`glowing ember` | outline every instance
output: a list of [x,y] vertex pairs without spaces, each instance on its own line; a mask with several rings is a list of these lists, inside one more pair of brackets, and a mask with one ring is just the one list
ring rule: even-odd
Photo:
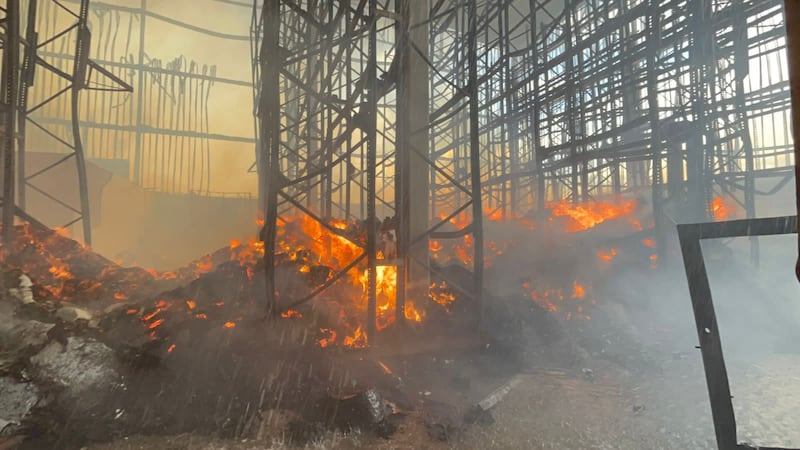
[[447,288],[447,283],[443,281],[438,285],[435,283],[431,284],[428,295],[430,299],[442,306],[449,312],[449,305],[453,303],[456,299],[455,295]]
[[723,221],[728,219],[732,212],[733,208],[731,205],[726,204],[722,197],[718,196],[712,200],[711,206],[713,217],[715,221]]
[[168,349],[168,353],[172,353],[175,350],[176,346],[177,345],[174,344],[170,345]]
[[598,258],[599,258],[604,261],[611,261],[618,253],[618,251],[614,248],[612,248],[608,251],[598,251],[597,254]]
[[383,369],[384,373],[388,375],[392,375],[392,371],[391,370],[387,365],[382,362],[378,361],[378,365]]
[[415,304],[410,300],[406,302],[404,310],[404,315],[406,319],[416,322],[422,322],[424,318],[424,311],[421,311],[415,308]]
[[151,313],[146,315],[142,317],[142,320],[147,322],[148,321],[155,317],[157,315],[162,311],[160,308],[157,308],[156,310]]
[[346,336],[343,343],[345,347],[358,348],[365,348],[367,344],[366,335],[362,330],[360,325],[354,332],[353,336]]
[[550,204],[549,208],[554,217],[567,217],[573,220],[567,226],[566,232],[578,232],[593,228],[603,222],[621,217],[630,215],[636,207],[636,202],[632,200],[617,205],[601,202],[590,202],[578,205],[569,204],[565,198],[559,202]]
[[650,238],[647,238],[642,240],[642,244],[646,246],[646,247],[653,248],[655,247],[655,243],[654,239]]
[[131,315],[136,314],[138,313],[138,309],[132,308],[126,310],[126,314]]
[[230,329],[236,327],[236,323],[232,322],[225,322],[224,327]]
[[320,347],[325,348],[335,343],[337,334],[335,330],[330,329],[326,328],[322,328],[319,332],[327,336],[320,338],[317,342]]
[[114,294],[115,301],[116,300],[124,300],[128,298],[127,295],[126,295],[122,293],[118,292]]
[[203,319],[203,320],[207,319],[207,314],[203,313],[199,313],[195,315],[196,320],[197,319]]
[[191,310],[195,309],[196,307],[196,302],[192,300],[187,300],[186,303],[187,307]]
[[295,318],[299,319],[303,317],[301,313],[295,310],[290,309],[282,313],[281,312],[281,317],[286,318]]
[[585,288],[580,284],[576,281],[575,281],[573,285],[573,292],[572,297],[575,298],[580,299],[585,297],[586,293]]
[[164,319],[159,319],[155,321],[148,325],[148,329],[154,329],[158,327],[164,323]]

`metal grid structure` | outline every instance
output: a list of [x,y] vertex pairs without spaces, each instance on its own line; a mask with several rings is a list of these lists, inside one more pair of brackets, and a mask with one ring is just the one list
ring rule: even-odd
[[[260,199],[269,224],[291,206],[324,221],[332,217],[365,219],[372,224],[382,214],[405,217],[412,188],[420,183],[429,189],[423,205],[430,228],[416,238],[461,238],[470,232],[482,238],[480,217],[486,212],[521,213],[544,210],[549,202],[564,199],[577,203],[627,193],[651,197],[654,233],[660,254],[664,252],[665,234],[673,222],[713,220],[711,200],[720,194],[736,200],[748,218],[756,217],[756,195],[774,193],[791,180],[793,162],[788,124],[790,115],[782,5],[778,0],[620,0],[438,1],[422,2],[425,19],[407,29],[424,29],[425,37],[409,43],[403,40],[403,2],[331,2],[270,0],[253,3],[254,72],[258,87]],[[428,92],[407,102],[427,102],[428,123],[412,131],[402,126],[405,94],[398,93],[397,79],[412,71],[398,55],[404,47],[425,59]],[[427,163],[427,173],[403,179],[403,138],[420,133],[427,135],[427,148],[411,149]],[[438,232],[440,224],[456,218],[471,223],[457,232]],[[412,240],[399,229],[400,253]],[[476,272],[480,272],[481,245],[475,244]],[[370,20],[375,17],[374,49],[370,47]],[[265,30],[271,30],[275,46],[268,48]],[[756,237],[751,240],[752,257],[758,258]],[[269,23],[263,5],[273,7]]]
[[[476,2],[442,2],[431,11],[420,2],[369,1],[334,4],[330,2],[292,2],[271,0],[254,2],[253,30],[254,40],[254,69],[260,88],[257,93],[257,113],[260,119],[258,165],[261,175],[260,196],[265,216],[266,269],[274,265],[275,237],[280,216],[302,213],[312,218],[333,233],[342,235],[342,231],[331,225],[331,218],[362,221],[367,239],[357,243],[364,251],[319,289],[299,302],[307,301],[355,268],[366,267],[368,308],[367,337],[373,342],[375,331],[375,273],[378,262],[377,234],[381,216],[390,218],[398,237],[398,260],[380,262],[398,266],[398,295],[394,309],[398,322],[402,322],[405,295],[423,271],[433,270],[427,258],[428,238],[455,239],[469,235],[473,241],[477,293],[481,291],[483,255],[481,220],[473,221],[455,231],[440,231],[441,226],[465,211],[482,218],[482,202],[471,200],[480,196],[478,121],[478,30],[480,19]],[[434,129],[448,126],[463,113],[468,117],[467,140],[455,142],[449,150],[456,157],[467,155],[466,167],[444,165],[425,147],[442,145]],[[429,223],[428,187],[430,180],[449,183],[448,191],[459,192],[459,204],[451,203],[443,218]],[[437,70],[445,64],[439,53],[428,56],[426,29],[442,29],[450,64],[465,64],[471,69],[465,77],[450,80],[447,72]],[[433,71],[451,87],[428,97],[427,81]],[[455,35],[444,24],[455,18],[473,18],[468,27]],[[268,307],[274,305],[273,271],[267,269]]]
[[[85,157],[80,118],[81,95],[82,91],[129,92],[133,89],[122,80],[90,58],[92,34],[88,25],[89,0],[82,0],[74,10],[56,1],[37,1],[23,2],[12,0],[7,2],[4,19],[2,80],[3,92],[3,239],[6,244],[13,238],[13,218],[18,215],[26,216],[26,192],[30,189],[49,199],[54,207],[67,210],[74,218],[67,223],[58,225],[66,227],[81,221],[84,242],[91,245],[91,227]],[[46,191],[36,185],[36,178],[46,176],[49,171],[68,162],[75,162],[79,205],[73,205],[59,198],[58,193]],[[48,140],[48,146],[58,148],[63,157],[33,173],[26,172],[26,153],[30,144],[26,131],[28,123],[32,125]],[[39,118],[40,111],[60,104],[61,117],[69,117],[62,125],[67,129],[59,134]],[[75,44],[68,59],[62,55],[62,60],[55,64],[51,57],[53,48],[60,47],[64,52],[73,40]],[[53,20],[44,19],[48,14]],[[49,21],[50,26],[41,26]]]
[[[85,160],[110,162],[117,175],[130,179],[143,188],[162,192],[219,195],[211,191],[211,154],[214,143],[255,143],[252,136],[212,134],[209,119],[209,99],[215,86],[252,88],[252,81],[219,77],[215,67],[188,60],[181,55],[167,62],[151,57],[146,50],[147,22],[158,21],[182,30],[233,42],[248,42],[248,34],[232,35],[205,29],[150,11],[146,0],[141,0],[139,8],[110,3],[81,0],[28,0],[8,3],[5,9],[3,42],[4,54],[3,67],[4,105],[13,105],[4,116],[5,129],[16,131],[4,134],[5,184],[3,198],[15,198],[15,202],[7,202],[3,223],[13,222],[14,210],[25,215],[29,192],[73,218],[65,223],[47,223],[54,227],[65,227],[82,222],[81,235],[85,243],[91,244],[91,230]],[[65,200],[63,193],[42,187],[53,169],[72,163],[76,161],[78,204]],[[64,155],[42,169],[30,171],[26,164],[26,152],[46,152]],[[91,90],[92,95],[78,96],[80,90]]]
[[[249,88],[253,84],[248,80],[239,80],[217,76],[217,66],[187,59],[183,54],[166,61],[151,56],[147,48],[156,44],[148,39],[150,25],[159,22],[180,30],[231,42],[246,42],[250,39],[246,33],[234,35],[208,30],[156,13],[149,8],[147,0],[141,0],[138,7],[95,1],[90,3],[87,20],[96,36],[90,50],[92,58],[120,79],[127,80],[134,88],[133,92],[123,96],[100,92],[81,103],[82,127],[87,143],[86,158],[115,162],[123,166],[119,175],[127,177],[142,188],[161,192],[211,195],[212,147],[219,143],[254,143],[252,136],[213,134],[209,120],[209,100],[213,92],[230,87]],[[70,131],[58,104],[41,110],[41,122],[49,125],[59,137]],[[46,54],[59,69],[69,62],[70,55],[63,46],[56,46]],[[52,8],[43,8],[40,20],[41,30],[48,30],[58,21]],[[61,88],[61,80],[42,80],[55,89]]]

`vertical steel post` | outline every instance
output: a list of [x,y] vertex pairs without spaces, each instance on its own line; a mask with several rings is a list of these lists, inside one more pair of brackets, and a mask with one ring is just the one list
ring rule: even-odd
[[367,149],[367,249],[368,273],[367,292],[368,308],[367,315],[367,339],[370,346],[375,346],[377,309],[376,300],[377,291],[376,276],[377,253],[376,182],[376,170],[377,80],[377,0],[369,0],[368,11],[369,22],[368,43],[367,82],[366,103],[362,105],[366,108],[367,123],[366,127]]
[[73,70],[73,80],[71,92],[71,102],[72,128],[79,186],[84,242],[87,246],[91,246],[91,231],[90,208],[88,197],[88,178],[86,170],[84,151],[81,137],[80,118],[80,92],[85,87],[87,75],[86,70],[90,53],[91,34],[88,25],[89,0],[81,0],[79,15],[78,34]]
[[475,299],[479,307],[479,330],[483,330],[484,322],[483,285],[484,265],[483,250],[483,215],[482,200],[480,154],[479,102],[478,94],[477,45],[477,9],[476,0],[469,0],[468,9],[469,22],[468,37],[469,105],[470,139],[470,165],[471,177],[472,219],[474,279],[474,291]]
[[3,103],[4,110],[3,115],[3,205],[2,209],[3,243],[8,250],[14,238],[15,194],[15,153],[16,149],[19,77],[20,16],[19,0],[8,0],[6,8],[6,38],[4,44],[2,75]]
[[274,251],[277,231],[278,195],[281,188],[280,175],[280,88],[279,84],[280,70],[283,63],[279,45],[280,31],[280,0],[265,0],[262,11],[263,29],[263,37],[260,60],[262,77],[259,112],[262,116],[262,160],[265,166],[259,172],[259,177],[265,177],[266,195],[264,207],[264,230],[261,238],[264,242],[264,263],[266,291],[266,312],[271,316],[276,310],[275,273],[275,256]]
[[[790,83],[793,110],[792,117],[794,144],[795,178],[796,186],[796,207],[798,215],[800,215],[800,5],[797,0],[785,0],[784,5],[787,40],[787,54],[789,63]],[[798,258],[796,266],[796,277],[800,282],[800,220],[798,226]]]
[[29,88],[33,85],[36,63],[36,53],[38,41],[38,34],[36,30],[36,24],[38,1],[31,1],[28,5],[28,16],[26,26],[26,42],[20,84],[20,91],[18,123],[19,136],[18,147],[17,176],[17,191],[18,204],[21,209],[26,210],[26,156],[25,152],[26,144],[26,133],[27,111]]
[[145,39],[146,27],[145,27],[147,12],[147,0],[141,0],[141,4],[139,14],[140,21],[139,34],[139,49],[137,62],[138,68],[137,78],[136,129],[135,144],[133,162],[133,182],[138,185],[142,185],[142,173],[141,162],[143,151],[143,142],[142,129],[144,121],[144,79]]
[[[662,262],[666,259],[665,250],[666,246],[663,206],[662,149],[658,100],[657,55],[661,45],[660,22],[660,14],[657,0],[651,0],[648,14],[649,24],[649,33],[647,37],[647,91],[649,114],[649,122],[651,130],[652,188],[652,203],[654,223],[654,234],[656,245],[656,253]],[[627,105],[627,109],[632,110],[632,105]],[[675,176],[670,172],[670,177]]]

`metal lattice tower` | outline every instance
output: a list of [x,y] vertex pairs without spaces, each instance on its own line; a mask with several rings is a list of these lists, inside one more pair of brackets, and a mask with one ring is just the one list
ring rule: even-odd
[[[91,246],[91,229],[84,147],[81,131],[80,105],[82,91],[131,92],[131,87],[90,58],[91,34],[88,24],[89,0],[82,0],[75,11],[56,1],[36,0],[25,2],[12,0],[7,3],[4,21],[6,25],[3,37],[3,65],[2,69],[3,87],[3,221],[4,241],[9,243],[13,236],[13,223],[15,215],[32,220],[26,212],[26,193],[30,188],[50,200],[54,208],[63,208],[75,217],[65,224],[55,224],[66,227],[82,221],[83,241]],[[50,138],[50,145],[59,147],[64,156],[53,163],[31,174],[26,170],[27,124],[30,124]],[[35,179],[46,176],[54,167],[73,162],[76,168],[79,199],[79,205],[69,204],[60,198],[59,192],[50,192],[37,186]],[[66,97],[68,108],[64,115],[69,117],[70,135],[64,138],[38,119],[38,111]],[[75,43],[69,68],[61,67],[49,58],[51,49],[59,45],[63,47],[74,39]],[[58,25],[51,33],[41,33],[43,19],[39,15],[42,9],[58,11],[61,15]],[[51,82],[53,78],[60,79],[60,83]]]

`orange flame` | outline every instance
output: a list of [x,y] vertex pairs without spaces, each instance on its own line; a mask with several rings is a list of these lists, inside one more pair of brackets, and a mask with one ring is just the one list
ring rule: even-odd
[[230,322],[225,322],[224,327],[228,329],[230,329],[236,327],[236,323],[232,322],[228,321]]
[[554,217],[567,217],[573,220],[567,226],[567,232],[577,232],[590,229],[608,220],[612,220],[620,217],[630,215],[636,207],[636,202],[633,200],[625,202],[619,205],[615,205],[603,202],[589,202],[578,205],[569,204],[566,199],[560,201],[549,205],[551,212]]
[[610,261],[616,256],[618,252],[615,248],[611,248],[608,252],[600,251],[597,252],[597,256],[602,260],[606,261]]
[[585,297],[586,293],[585,288],[580,284],[576,281],[574,281],[573,286],[573,292],[572,297],[575,298],[580,299]]
[[295,318],[299,319],[303,317],[301,313],[299,312],[300,311],[292,310],[291,309],[281,313],[281,317],[286,318]]
[[727,220],[732,213],[733,207],[725,202],[722,197],[718,196],[712,200],[711,206],[713,215],[715,221],[723,221]]

